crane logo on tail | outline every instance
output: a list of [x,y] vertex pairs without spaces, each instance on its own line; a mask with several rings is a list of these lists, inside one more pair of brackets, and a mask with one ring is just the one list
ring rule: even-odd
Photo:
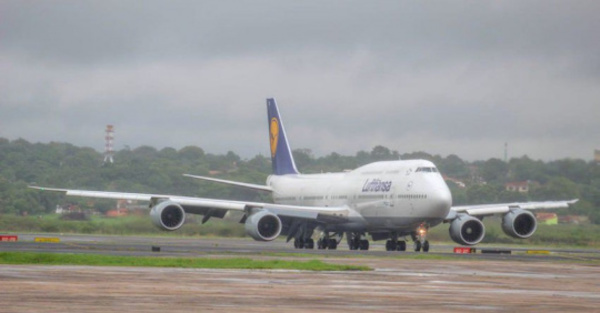
[[275,157],[277,150],[278,141],[279,133],[279,123],[278,118],[274,117],[271,119],[270,128],[270,144],[272,157]]

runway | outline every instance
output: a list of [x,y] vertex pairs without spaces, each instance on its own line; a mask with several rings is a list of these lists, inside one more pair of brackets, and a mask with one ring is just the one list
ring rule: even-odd
[[[297,253],[319,256],[333,257],[338,256],[348,257],[357,256],[389,257],[405,255],[409,256],[422,254],[422,252],[391,252],[385,251],[384,242],[371,242],[370,251],[349,251],[344,240],[339,246],[337,250],[318,250],[294,249],[292,244],[281,240],[270,242],[258,242],[248,238],[213,238],[126,236],[79,235],[63,234],[20,234],[18,242],[0,243],[0,251],[19,251],[42,252],[71,253],[95,253],[119,255],[133,255],[192,256],[208,254],[238,254],[247,255],[260,254]],[[600,261],[600,250],[590,249],[541,248],[548,251],[548,255],[526,254],[530,250],[540,250],[540,248],[522,247],[478,246],[479,251],[483,249],[498,250],[511,250],[512,254],[484,254],[480,253],[459,255],[453,253],[454,245],[438,245],[432,244],[431,250],[428,255],[448,256],[468,259],[542,261],[558,260],[565,261]],[[60,243],[38,243],[33,240],[41,237],[45,238],[51,237],[60,239]],[[152,252],[152,246],[160,248],[160,252]]]
[[[332,263],[366,265],[375,270],[367,272],[311,272],[276,270],[228,270],[67,266],[42,266],[0,265],[0,307],[3,312],[116,312],[195,312],[200,311],[223,312],[241,311],[246,312],[462,312],[548,312],[597,311],[600,303],[600,269],[597,250],[555,250],[549,255],[529,255],[522,253],[507,255],[461,255],[451,258],[421,260],[399,257],[397,253],[385,252],[383,246],[373,245],[371,251],[349,251],[344,247],[338,251],[318,250],[296,250],[284,242],[260,243],[245,239],[227,239],[58,235],[62,243],[34,243],[33,238],[45,235],[20,235],[17,243],[0,243],[0,251],[43,251],[57,253],[89,253],[222,258],[242,255],[253,259],[316,258]],[[451,256],[451,246],[434,246],[430,255]],[[161,252],[151,252],[151,246],[161,246]],[[413,252],[404,252],[408,256],[418,255]]]

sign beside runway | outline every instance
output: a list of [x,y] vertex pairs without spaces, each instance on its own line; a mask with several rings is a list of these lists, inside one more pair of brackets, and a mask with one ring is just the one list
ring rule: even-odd
[[14,235],[0,235],[0,242],[14,242],[18,241],[18,236]]
[[43,243],[59,243],[60,241],[60,239],[55,237],[35,237],[34,241],[36,242]]

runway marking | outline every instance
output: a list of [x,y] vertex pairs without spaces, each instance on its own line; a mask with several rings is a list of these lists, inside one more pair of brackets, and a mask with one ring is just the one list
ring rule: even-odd
[[527,250],[526,252],[527,254],[542,255],[549,255],[550,253],[550,251],[546,250]]
[[60,238],[52,237],[35,237],[34,240],[35,242],[46,243],[60,243]]

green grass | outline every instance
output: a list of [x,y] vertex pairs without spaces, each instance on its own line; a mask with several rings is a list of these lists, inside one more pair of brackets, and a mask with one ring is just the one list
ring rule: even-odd
[[243,224],[225,221],[217,219],[211,219],[205,224],[200,223],[201,218],[193,215],[188,215],[187,221],[182,228],[174,232],[167,232],[160,230],[153,225],[149,216],[131,216],[116,218],[112,218],[97,216],[92,216],[89,220],[81,221],[66,221],[60,219],[60,215],[52,214],[37,216],[18,216],[8,214],[4,215],[0,215],[0,231],[5,232],[56,233],[91,234],[118,235],[143,235],[166,236],[207,236],[230,237],[245,237],[245,230]]
[[[539,224],[536,232],[530,238],[525,240],[512,238],[503,233],[501,226],[502,220],[498,217],[490,217],[483,220],[486,228],[486,234],[482,244],[496,244],[522,246],[566,247],[596,248],[600,247],[600,225],[591,224],[581,225],[568,224],[550,225]],[[445,242],[452,243],[448,234],[449,224],[443,224],[431,229],[428,235],[429,241],[433,243]]]
[[[148,216],[132,216],[117,218],[94,216],[89,220],[83,221],[67,221],[61,220],[59,215],[50,214],[39,216],[30,216],[0,215],[0,230],[4,233],[34,233],[95,234],[125,236],[132,235],[156,236],[193,237],[246,237],[245,230],[243,224],[216,219],[211,219],[205,224],[200,223],[201,219],[193,215],[188,215],[189,221],[179,230],[172,232],[162,231],[155,227]],[[501,228],[501,219],[496,217],[484,218],[484,223],[486,227],[486,235],[482,243],[523,246],[568,247],[596,248],[600,247],[600,225],[589,224],[585,225],[538,225],[538,230],[532,237],[526,240],[514,239],[504,234]],[[442,224],[429,230],[428,240],[433,243],[452,243],[448,233],[449,224]]]
[[60,265],[115,266],[156,267],[197,268],[222,269],[279,269],[313,271],[364,271],[373,270],[368,267],[336,264],[327,263],[319,260],[298,261],[278,260],[255,260],[247,258],[182,258],[160,257],[117,256],[105,255],[83,254],[60,254],[46,253],[12,252],[0,252],[0,264],[37,265]]

